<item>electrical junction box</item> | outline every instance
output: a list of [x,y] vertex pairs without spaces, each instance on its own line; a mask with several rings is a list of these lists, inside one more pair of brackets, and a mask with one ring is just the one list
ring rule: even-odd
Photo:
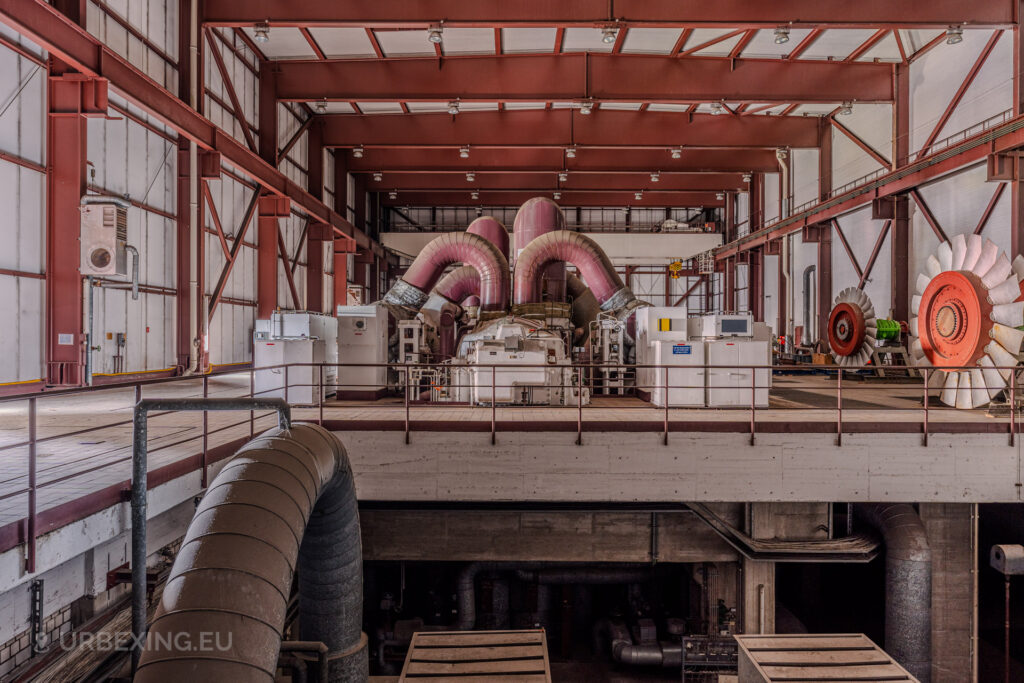
[[737,339],[707,341],[707,406],[712,407],[750,407],[752,403],[757,407],[768,407],[772,371],[766,367],[755,368],[750,366],[768,366],[771,359],[771,342]]

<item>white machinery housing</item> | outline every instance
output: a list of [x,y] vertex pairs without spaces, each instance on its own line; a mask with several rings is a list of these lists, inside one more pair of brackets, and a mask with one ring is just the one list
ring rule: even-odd
[[82,198],[80,230],[80,246],[81,250],[80,271],[82,275],[126,276],[128,272],[127,267],[127,213],[129,204],[123,199],[90,195]]
[[373,305],[357,306],[339,306],[337,308],[338,331],[337,336],[339,362],[343,364],[338,368],[338,398],[377,398],[387,389],[388,335],[388,310],[382,306]]
[[[269,320],[256,320],[254,329],[254,392],[257,397],[285,398],[292,404],[315,405],[323,398],[334,393],[337,380],[337,322],[334,317],[315,313],[275,311]],[[286,377],[284,368],[261,370],[257,368],[295,363],[288,368]],[[309,363],[326,363],[325,367],[299,365]]]

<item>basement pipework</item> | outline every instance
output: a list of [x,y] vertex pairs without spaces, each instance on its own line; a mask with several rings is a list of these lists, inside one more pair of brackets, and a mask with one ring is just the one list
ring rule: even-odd
[[909,504],[879,504],[855,505],[856,513],[883,536],[886,550],[885,650],[922,683],[931,683],[931,640],[932,624],[931,613],[932,559],[925,528],[916,510]]
[[[313,424],[296,424],[268,431],[242,447],[214,479],[197,508],[174,563],[141,656],[134,683],[211,680],[272,682],[275,678],[293,575],[298,571],[300,637],[303,642],[326,645],[330,683],[368,680],[367,640],[362,631],[362,563],[357,502],[349,460],[340,441],[331,433]],[[205,633],[230,634],[231,647],[215,648],[199,657],[190,648],[177,649],[178,636],[184,632],[192,644]]]
[[682,643],[668,642],[661,643],[657,642],[635,644],[626,624],[616,621],[606,621],[598,626],[597,633],[606,633],[609,638],[612,658],[619,663],[635,666],[659,666],[667,668],[673,668],[680,667],[682,663]]

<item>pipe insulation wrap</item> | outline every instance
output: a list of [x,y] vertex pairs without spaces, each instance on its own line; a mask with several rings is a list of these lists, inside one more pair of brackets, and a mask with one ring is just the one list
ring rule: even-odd
[[547,265],[555,262],[564,261],[572,264],[578,268],[582,277],[604,310],[604,304],[622,290],[628,291],[605,252],[595,241],[586,235],[565,230],[545,233],[531,241],[521,252],[516,263],[514,278],[514,304],[540,303],[542,290],[541,275]]
[[886,589],[885,650],[922,683],[929,683],[931,679],[931,645],[932,623],[931,616],[932,558],[924,526],[916,510],[910,504],[869,504],[857,506],[856,510],[863,520],[875,528],[883,537],[886,549]]
[[419,305],[426,301],[427,295],[436,285],[449,264],[460,263],[473,267],[480,276],[481,309],[486,312],[507,310],[509,301],[508,261],[498,248],[484,237],[466,232],[442,234],[427,244],[403,276],[383,298],[386,303],[408,306],[412,298],[408,296],[408,289],[423,295]]
[[[302,640],[323,642],[329,650],[331,682],[368,680],[366,640],[362,632],[362,563],[357,504],[351,469],[345,449],[333,434],[313,424],[295,424],[289,429],[273,429],[250,441],[221,469],[196,509],[166,583],[162,598],[151,625],[134,682],[190,681],[274,682],[293,574],[299,571],[299,620]],[[211,639],[214,646],[197,651],[192,646]]]

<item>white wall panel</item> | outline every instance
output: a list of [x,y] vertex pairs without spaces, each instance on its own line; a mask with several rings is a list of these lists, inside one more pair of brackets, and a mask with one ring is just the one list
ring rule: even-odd
[[[134,36],[114,18],[94,3],[87,2],[86,29],[154,80],[173,92],[177,87],[177,73],[175,67],[156,51]],[[172,59],[177,59],[177,16],[178,4],[176,0],[105,0],[110,10],[140,33],[146,36],[149,43]]]
[[[4,247],[0,252],[0,268],[23,273],[39,274],[45,272],[45,176],[39,171],[0,159],[0,234]],[[0,151],[37,164],[44,164],[45,69],[5,47],[0,47]],[[43,376],[45,282],[41,279],[4,274],[0,278],[0,317],[5,322],[0,328],[0,342],[5,351],[0,357],[0,383],[34,381]],[[0,33],[36,54],[43,55],[39,48],[3,26]]]
[[[850,115],[839,116],[836,121],[848,129],[886,159],[892,159],[893,140],[892,105],[885,104],[855,103]],[[837,188],[874,172],[884,167],[843,133],[833,127],[831,132],[832,142],[833,187]]]

